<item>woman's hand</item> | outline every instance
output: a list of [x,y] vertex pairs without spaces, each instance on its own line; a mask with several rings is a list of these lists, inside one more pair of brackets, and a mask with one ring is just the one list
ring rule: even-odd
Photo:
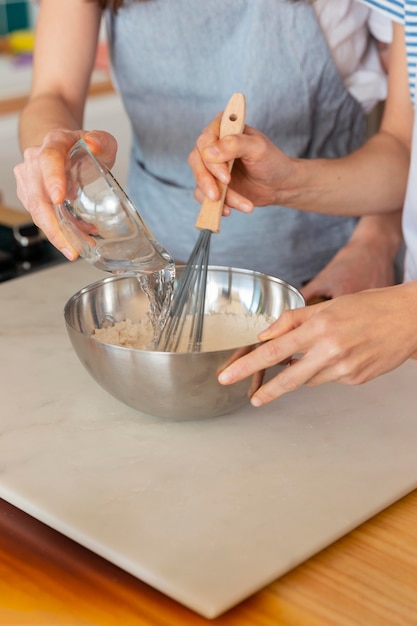
[[324,269],[300,290],[308,305],[310,301],[320,298],[330,299],[368,289],[391,286],[395,283],[394,270],[394,265],[391,258],[382,253],[378,256],[374,256],[369,249],[362,245],[353,243],[349,243],[342,247]]
[[237,360],[219,374],[220,384],[231,384],[291,358],[290,365],[282,369],[274,378],[260,387],[253,395],[251,401],[254,406],[261,406],[303,385],[314,386],[335,381],[350,385],[361,384],[389,371],[400,365],[417,350],[417,335],[415,331],[415,322],[417,311],[417,282],[343,296],[320,304],[284,312],[279,319],[259,335],[259,339],[264,342],[253,351]]
[[54,246],[58,249],[70,260],[76,260],[78,253],[65,238],[60,229],[53,205],[63,203],[66,193],[65,161],[69,151],[78,140],[83,138],[93,153],[99,156],[110,168],[113,164],[117,148],[117,143],[113,136],[104,131],[77,131],[53,130],[46,135],[41,145],[28,148],[24,151],[24,160],[13,169],[17,183],[17,194],[19,199],[31,215],[33,221],[44,233]]
[[[239,135],[229,135],[219,140],[221,114],[219,114],[206,128],[197,140],[196,144],[189,156],[188,161],[196,180],[195,198],[201,203],[205,195],[214,200],[219,200],[219,191],[216,180],[229,185],[225,202],[224,215],[229,215],[232,208],[248,213],[256,206],[265,206],[277,203],[277,189],[282,193],[285,188],[285,182],[294,168],[295,160],[289,158],[272,143],[265,135],[253,128],[246,125],[243,133]],[[227,165],[228,161],[235,160],[231,175]]]

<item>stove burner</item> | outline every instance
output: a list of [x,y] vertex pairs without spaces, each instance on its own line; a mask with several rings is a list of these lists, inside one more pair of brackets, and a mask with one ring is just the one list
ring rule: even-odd
[[29,222],[18,226],[10,227],[0,224],[0,282],[12,279],[46,267],[67,261],[65,257],[48,241],[45,238],[39,229],[33,223]]

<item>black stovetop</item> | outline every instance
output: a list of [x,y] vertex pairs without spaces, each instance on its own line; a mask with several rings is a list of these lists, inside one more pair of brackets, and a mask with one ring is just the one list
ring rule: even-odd
[[68,262],[62,254],[57,250],[45,239],[36,226],[31,223],[27,223],[19,226],[11,227],[0,224],[0,283],[38,270],[53,265],[64,262]]

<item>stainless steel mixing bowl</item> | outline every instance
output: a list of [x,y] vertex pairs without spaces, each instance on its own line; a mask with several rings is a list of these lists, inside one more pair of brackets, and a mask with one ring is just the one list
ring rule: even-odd
[[[148,314],[148,301],[135,276],[120,275],[105,278],[84,288],[72,296],[65,305],[64,315],[68,334],[79,359],[94,379],[108,392],[127,405],[151,415],[174,419],[188,419],[217,416],[234,410],[248,401],[252,382],[248,379],[229,386],[221,386],[217,380],[217,374],[226,364],[253,348],[253,345],[211,352],[191,353],[172,353],[140,350],[103,343],[91,337],[94,329],[100,327],[108,320],[122,321],[129,317],[135,323]],[[285,310],[304,306],[304,300],[300,293],[285,281],[256,272],[232,268],[210,266],[208,274],[205,310],[220,312],[232,306],[234,313],[250,313],[263,314],[276,318]],[[177,276],[181,274],[181,266],[177,271]]]

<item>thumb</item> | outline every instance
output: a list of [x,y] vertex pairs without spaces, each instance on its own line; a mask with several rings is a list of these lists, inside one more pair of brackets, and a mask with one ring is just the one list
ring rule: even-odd
[[255,129],[246,125],[244,129],[243,133],[235,135],[227,135],[213,143],[202,149],[202,156],[203,160],[213,163],[223,163],[237,158],[258,160],[261,157],[264,146],[261,140],[261,134]]

